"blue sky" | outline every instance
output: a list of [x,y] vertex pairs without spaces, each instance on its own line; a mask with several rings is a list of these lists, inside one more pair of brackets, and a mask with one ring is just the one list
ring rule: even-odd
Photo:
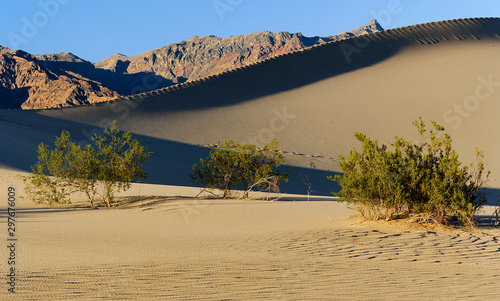
[[34,54],[71,52],[86,60],[97,62],[118,52],[130,56],[134,56],[149,50],[187,39],[195,35],[201,36],[212,35],[224,37],[268,30],[274,32],[284,31],[301,32],[307,36],[326,36],[357,28],[376,18],[386,29],[440,20],[470,17],[493,17],[500,16],[500,0],[480,0],[474,1],[454,0],[283,0],[135,0],[0,0],[0,44],[13,49],[21,49]]

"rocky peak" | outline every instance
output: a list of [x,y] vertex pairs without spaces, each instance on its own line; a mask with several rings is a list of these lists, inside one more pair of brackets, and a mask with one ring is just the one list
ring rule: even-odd
[[70,52],[67,53],[52,54],[34,55],[33,56],[33,57],[40,61],[64,62],[87,62]]
[[111,70],[116,68],[116,65],[118,61],[126,62],[129,58],[128,56],[118,53],[114,54],[108,58],[93,65],[97,68],[103,69],[107,69]]
[[373,20],[364,26],[358,29],[351,31],[353,33],[359,35],[365,33],[371,33],[384,30],[381,25],[380,25],[376,19]]

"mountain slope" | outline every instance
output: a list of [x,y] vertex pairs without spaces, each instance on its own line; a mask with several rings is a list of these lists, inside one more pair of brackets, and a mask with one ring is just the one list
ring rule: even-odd
[[173,44],[129,58],[116,54],[109,58],[96,64],[96,67],[111,70],[120,70],[126,73],[132,74],[140,72],[153,72],[157,75],[176,83],[197,79],[254,63],[261,60],[273,57],[315,45],[379,31],[384,29],[374,20],[364,26],[355,30],[327,37],[306,37],[299,33],[291,34],[287,32],[273,33],[268,31],[260,33],[234,36],[227,38],[221,38],[213,36],[200,37],[196,36],[185,41]]
[[[39,63],[39,58],[22,51],[14,51],[4,47],[0,51],[0,107],[7,108],[38,109],[36,108],[57,108],[78,105],[83,105],[100,101],[106,101],[120,96],[119,94],[101,85],[100,83],[84,77],[68,70],[58,69],[56,73]],[[50,58],[56,60],[61,60],[57,55],[51,55]],[[75,56],[72,60],[78,60]]]

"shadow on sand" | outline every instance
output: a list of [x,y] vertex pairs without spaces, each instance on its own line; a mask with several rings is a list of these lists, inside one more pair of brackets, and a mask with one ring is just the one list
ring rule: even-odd
[[[0,134],[3,140],[8,147],[0,148],[0,165],[23,171],[31,171],[31,166],[37,161],[37,146],[42,142],[52,146],[56,137],[60,135],[63,128],[70,132],[73,141],[88,141],[86,133],[95,132],[98,128],[93,128],[88,125],[74,122],[60,120],[23,111],[1,111],[0,117],[6,117],[4,113],[14,113],[12,120],[2,122],[4,131]],[[192,165],[198,162],[200,158],[204,158],[208,156],[210,148],[171,141],[134,134],[134,138],[138,139],[142,145],[147,146],[149,151],[155,154],[149,158],[145,165],[145,169],[148,174],[148,179],[146,183],[197,187],[189,178],[192,171]],[[334,172],[283,165],[281,170],[288,173],[290,177],[289,181],[282,185],[283,192],[297,194],[307,194],[308,187],[302,182],[302,177],[308,177],[311,183],[312,195],[332,196],[331,191],[338,191],[338,186],[326,177],[334,174]],[[29,115],[22,118],[16,118],[16,115]],[[5,131],[10,131],[9,135]]]

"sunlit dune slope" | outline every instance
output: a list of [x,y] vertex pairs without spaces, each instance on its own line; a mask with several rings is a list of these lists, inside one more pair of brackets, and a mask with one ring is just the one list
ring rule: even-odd
[[131,97],[112,103],[95,106],[56,110],[23,112],[15,111],[0,111],[2,139],[12,146],[1,150],[2,164],[10,168],[27,169],[36,156],[36,146],[41,140],[49,142],[64,128],[68,128],[76,139],[85,141],[98,126],[117,119],[122,128],[134,133],[156,153],[147,166],[152,183],[188,185],[190,168],[200,157],[208,154],[207,146],[228,138],[262,145],[276,137],[285,153],[292,182],[283,187],[287,192],[306,193],[307,187],[300,181],[300,175],[307,175],[311,180],[316,194],[327,194],[336,187],[324,177],[338,170],[338,155],[347,153],[349,149],[358,145],[352,134],[357,130],[386,143],[392,141],[393,135],[419,139],[411,122],[421,115],[426,121],[434,120],[443,125],[451,136],[464,161],[472,160],[475,146],[485,152],[487,167],[493,171],[489,187],[500,188],[500,133],[496,130],[500,106],[500,18],[478,18],[437,22],[394,29],[313,47],[203,79]]

